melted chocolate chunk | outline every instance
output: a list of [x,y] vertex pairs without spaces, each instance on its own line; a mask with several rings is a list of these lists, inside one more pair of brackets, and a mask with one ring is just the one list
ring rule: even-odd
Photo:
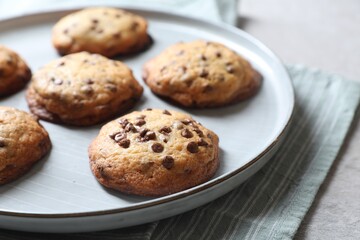
[[0,140],[0,148],[6,147],[5,146],[5,142],[2,140]]
[[204,139],[200,139],[197,144],[199,145],[197,146],[208,146],[209,145]]
[[189,142],[187,146],[187,150],[191,153],[197,153],[199,151],[198,144],[195,142]]
[[118,121],[120,125],[124,128],[126,127],[126,125],[130,122],[126,119],[121,119]]
[[189,138],[193,137],[193,136],[192,132],[185,128],[185,130],[184,128],[181,132],[181,136],[186,137],[184,138]]
[[229,64],[226,68],[227,72],[230,73],[234,73],[234,68],[230,65]]
[[145,129],[147,128],[140,130],[140,134],[139,132],[140,137],[144,137],[145,135],[149,130],[150,129]]
[[121,147],[125,148],[129,148],[130,144],[130,140],[128,139],[124,139],[122,140],[118,143]]
[[185,120],[181,120],[182,123],[186,125],[190,125],[188,124],[192,123],[192,120],[188,119],[183,119]]
[[216,53],[216,57],[219,58],[221,58],[222,55],[220,51],[217,51]]
[[156,139],[156,136],[155,132],[152,131],[148,131],[145,135],[143,139],[145,140],[143,141],[147,141]]
[[172,115],[168,110],[164,110],[163,113],[164,114],[168,115]]
[[153,151],[157,153],[161,153],[164,149],[163,145],[159,143],[154,143],[151,147]]
[[137,116],[136,119],[145,119],[146,115],[139,115],[141,116]]
[[168,135],[167,134],[171,133],[171,131],[172,131],[170,127],[162,127],[159,131],[160,133],[164,134]]
[[114,38],[119,39],[121,37],[121,33],[116,33],[112,35],[113,37]]
[[195,131],[198,135],[200,137],[204,137],[204,136],[203,132],[199,129],[198,128],[194,128],[193,131]]
[[93,92],[93,88],[91,86],[85,85],[86,86],[82,86],[80,89],[80,91],[88,95],[92,94]]
[[91,79],[87,79],[86,78],[85,83],[90,85],[94,84],[94,81]]
[[128,123],[125,128],[126,133],[127,132],[131,132],[129,131],[136,133],[137,131],[137,130],[132,123]]
[[56,85],[62,85],[63,84],[63,80],[56,78],[52,78],[53,83]]
[[135,125],[138,126],[142,126],[147,123],[146,122],[144,119],[138,119],[137,121],[136,119]]
[[127,137],[127,134],[124,132],[120,132],[118,133],[114,136],[114,140],[117,142],[119,142]]
[[169,170],[170,169],[174,166],[174,158],[170,156],[165,156],[162,161],[162,163],[163,167],[164,167]]
[[200,77],[204,77],[208,76],[209,72],[207,70],[203,69],[202,70],[199,75]]

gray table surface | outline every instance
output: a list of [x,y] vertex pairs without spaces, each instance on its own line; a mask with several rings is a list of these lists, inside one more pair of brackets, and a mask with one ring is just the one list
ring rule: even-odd
[[[320,68],[328,72],[340,74],[349,79],[360,82],[360,0],[339,1],[335,0],[295,0],[291,1],[283,0],[242,0],[239,6],[239,13],[238,26],[258,38],[267,45],[286,63],[300,63],[308,66]],[[359,149],[360,141],[360,126],[355,122],[339,155],[325,181],[322,185],[314,203],[302,223],[294,239],[360,239],[360,153]]]

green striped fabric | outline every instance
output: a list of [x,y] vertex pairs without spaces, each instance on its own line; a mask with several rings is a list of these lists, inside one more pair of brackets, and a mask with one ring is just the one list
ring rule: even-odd
[[77,239],[81,240],[102,239],[106,240],[131,239],[151,240],[174,239],[194,239],[198,240],[217,239],[292,239],[302,220],[314,199],[318,190],[334,160],[355,117],[360,95],[360,85],[337,76],[301,66],[289,66],[288,70],[293,80],[296,96],[296,106],[292,126],[285,142],[276,155],[261,170],[235,190],[224,196],[204,206],[177,216],[156,222],[134,227],[104,232],[76,234],[47,234],[29,233],[25,234],[6,230],[0,231],[1,239],[7,240],[20,239]]

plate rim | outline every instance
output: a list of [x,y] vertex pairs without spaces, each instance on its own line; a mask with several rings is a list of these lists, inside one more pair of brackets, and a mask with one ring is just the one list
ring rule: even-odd
[[[291,99],[290,108],[285,124],[282,129],[268,146],[255,157],[250,160],[243,166],[211,182],[173,194],[173,196],[162,199],[151,201],[147,203],[139,203],[132,206],[120,208],[115,208],[107,210],[100,210],[75,213],[36,213],[16,212],[0,210],[0,216],[5,216],[31,218],[37,218],[41,219],[48,218],[52,219],[71,218],[75,218],[107,215],[133,211],[156,206],[178,200],[200,192],[209,189],[234,177],[252,166],[265,156],[267,153],[271,152],[286,135],[293,119],[295,106],[295,96],[293,83],[289,74],[284,64],[276,54],[272,50],[259,40],[243,30],[226,23],[220,23],[212,21],[207,21],[201,18],[190,16],[172,11],[159,10],[146,7],[138,7],[106,5],[106,7],[110,7],[122,9],[135,12],[143,12],[170,17],[174,17],[189,21],[194,21],[201,24],[226,30],[232,33],[241,35],[248,40],[253,43],[274,60],[282,67],[291,87],[289,95]],[[63,13],[66,14],[86,8],[87,7],[64,7],[56,10],[50,9],[30,12],[0,19],[0,25],[7,22],[16,21],[29,17],[39,17],[43,15],[59,14]],[[97,6],[89,6],[92,7],[99,7]]]

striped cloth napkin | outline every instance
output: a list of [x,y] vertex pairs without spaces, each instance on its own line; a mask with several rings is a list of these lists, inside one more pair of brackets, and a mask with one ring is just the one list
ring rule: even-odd
[[[359,102],[360,92],[360,85],[354,82],[348,81],[339,76],[328,74],[321,71],[300,66],[288,66],[288,70],[293,80],[296,97],[296,105],[292,125],[287,138],[277,154],[261,170],[235,190],[220,198],[204,206],[177,216],[151,223],[133,227],[103,232],[71,234],[58,234],[24,233],[6,230],[0,230],[0,239],[4,240],[25,239],[29,240],[42,239],[76,239],[80,240],[103,239],[107,240],[130,239],[182,239],[292,239],[296,231],[315,197],[318,190],[335,158],[354,119]],[[226,5],[221,5],[225,0],[212,0],[210,4],[212,8],[221,7],[212,11],[221,14],[213,18],[225,20],[232,23],[235,10],[228,1]],[[190,6],[185,3],[196,4],[200,3],[205,4],[205,0],[195,0],[191,1],[179,0],[185,8]],[[45,2],[41,0],[32,0],[38,2]],[[0,12],[3,7],[0,3]],[[103,4],[110,1],[102,1]]]

